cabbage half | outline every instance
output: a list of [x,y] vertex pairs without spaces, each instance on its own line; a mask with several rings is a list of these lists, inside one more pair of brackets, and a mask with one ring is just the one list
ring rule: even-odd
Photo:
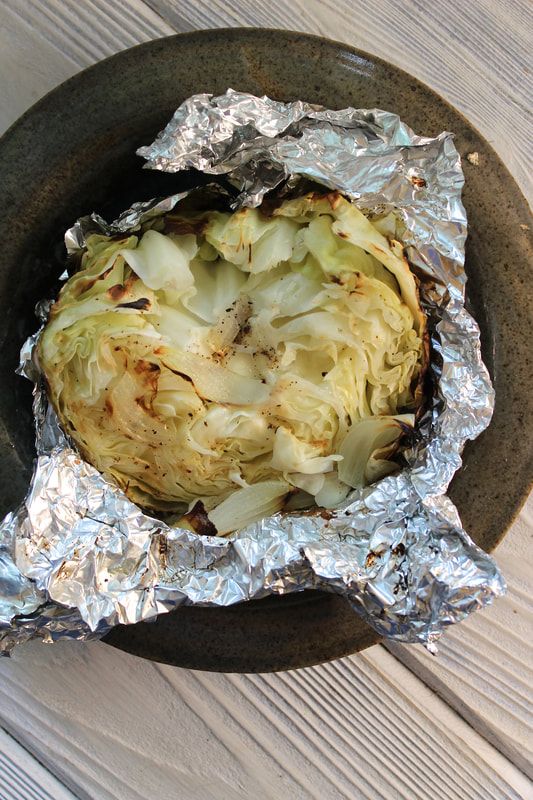
[[80,271],[68,280],[52,310],[39,344],[39,357],[60,422],[86,459],[118,483],[134,502],[149,509],[183,512],[196,508],[181,524],[193,523],[201,508],[209,531],[223,534],[285,508],[313,505],[334,508],[351,491],[398,469],[392,458],[402,434],[413,425],[424,361],[424,322],[415,281],[399,244],[386,238],[362,212],[335,192],[326,196],[310,195],[283,203],[269,217],[256,209],[180,216],[179,210],[150,223],[136,237],[89,236]]

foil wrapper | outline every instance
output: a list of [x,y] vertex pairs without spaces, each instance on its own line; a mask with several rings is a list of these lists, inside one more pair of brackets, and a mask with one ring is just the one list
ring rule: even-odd
[[[462,447],[489,424],[493,408],[493,390],[480,354],[478,326],[464,308],[465,275],[463,265],[467,222],[460,196],[464,178],[450,132],[431,139],[416,135],[394,114],[376,109],[329,110],[302,102],[285,103],[228,90],[223,96],[195,95],[183,103],[154,143],[137,151],[152,169],[174,172],[190,168],[225,177],[238,190],[234,206],[258,206],[269,191],[306,178],[344,193],[361,208],[376,212],[392,211],[410,261],[421,279],[421,296],[429,321],[435,396],[419,424],[416,441],[405,454],[407,468],[349,496],[343,507],[322,514],[286,513],[267,518],[225,538],[199,536],[146,515],[81,457],[66,439],[47,400],[42,377],[33,355],[39,332],[23,346],[20,372],[35,382],[35,414],[38,454],[29,493],[20,508],[6,517],[0,528],[0,652],[7,654],[15,644],[37,636],[51,643],[59,638],[83,639],[101,636],[113,626],[146,620],[183,604],[228,605],[273,593],[281,594],[310,588],[343,594],[359,614],[382,635],[403,642],[421,642],[431,650],[446,627],[488,603],[506,589],[494,560],[471,541],[445,491],[460,463]],[[109,225],[97,215],[79,220],[65,235],[68,252],[82,250],[88,231],[111,233],[135,230],[146,219],[173,209],[183,193],[134,205]],[[46,303],[38,309],[42,320],[46,319]]]

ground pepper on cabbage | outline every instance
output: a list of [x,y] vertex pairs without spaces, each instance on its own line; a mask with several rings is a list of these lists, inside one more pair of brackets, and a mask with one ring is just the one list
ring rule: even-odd
[[282,203],[268,215],[257,209],[180,214],[180,207],[130,237],[89,236],[80,270],[66,282],[52,310],[39,345],[39,357],[48,382],[49,395],[63,427],[87,460],[118,484],[140,506],[158,511],[195,512],[181,521],[193,527],[201,508],[208,532],[224,534],[285,508],[313,504],[332,509],[352,491],[399,468],[392,458],[402,434],[414,424],[425,363],[425,318],[420,306],[416,282],[399,243],[386,236],[386,222],[369,218],[338,193],[323,195],[312,194]]

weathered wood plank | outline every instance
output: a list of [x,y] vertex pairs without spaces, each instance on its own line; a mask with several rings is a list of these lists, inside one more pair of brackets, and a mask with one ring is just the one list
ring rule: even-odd
[[528,197],[533,198],[533,180],[529,166],[532,154],[531,131],[533,111],[533,86],[530,69],[532,13],[527,0],[511,0],[505,3],[486,0],[465,3],[460,0],[441,0],[437,2],[381,0],[371,3],[361,0],[276,0],[261,4],[244,0],[230,4],[221,0],[148,0],[148,4],[177,29],[244,26],[276,27],[309,32],[345,42],[382,58],[409,72],[430,86],[462,112],[487,139],[501,156]]
[[[99,644],[44,646],[36,643],[23,648],[11,662],[0,662],[0,719],[83,799],[168,797],[190,800],[235,800],[246,797],[333,798],[533,798],[532,786],[511,761],[525,772],[531,763],[531,697],[532,583],[526,560],[533,529],[531,510],[522,517],[497,553],[509,582],[509,597],[446,635],[438,660],[417,649],[391,646],[394,658],[381,647],[336,663],[282,675],[250,676],[213,676],[144,663]],[[0,75],[4,76],[0,106],[0,132],[44,93],[83,67],[133,44],[176,31],[241,24],[301,29],[342,40],[389,60],[428,83],[462,111],[496,148],[531,200],[533,193],[530,171],[531,81],[526,70],[532,7],[524,0],[462,2],[441,0],[437,3],[347,0],[275,0],[269,3],[168,0],[104,2],[4,0],[0,17]],[[441,696],[436,698],[416,675]]]
[[69,0],[49,3],[38,0],[3,0],[0,12],[0,73],[2,84],[0,107],[0,134],[38,99],[83,68],[116,52],[144,41],[174,33],[174,29],[140,0],[112,3],[101,0],[80,3]]
[[0,800],[75,800],[75,796],[64,786],[4,730],[0,728]]
[[[15,68],[1,73],[14,76],[5,100],[0,125],[13,121],[23,108],[47,91],[67,76],[107,55],[151,38],[198,28],[247,25],[301,30],[344,41],[394,63],[428,84],[465,114],[501,155],[528,198],[533,198],[533,179],[530,172],[533,87],[528,66],[532,17],[528,0],[509,0],[504,4],[479,0],[465,4],[459,0],[443,0],[429,4],[417,0],[401,3],[383,0],[370,4],[362,0],[276,0],[263,4],[241,0],[230,5],[223,0],[156,0],[109,3],[103,0],[80,3],[68,0],[43,3],[38,0],[3,0],[0,36],[8,41],[0,52],[0,68],[6,63]],[[51,70],[49,75],[42,62],[43,40],[50,45]]]
[[234,800],[251,797],[294,800],[351,798],[441,798],[459,800],[517,800],[526,796],[530,785],[521,773],[382,647],[329,664],[287,673],[250,676],[201,673],[148,663],[98,643],[45,645],[35,642],[20,649],[11,660],[0,661],[0,715],[4,724],[78,795],[107,800],[172,797],[178,800]]
[[439,648],[439,657],[433,658],[423,648],[388,644],[389,651],[434,690],[479,732],[533,779],[533,559],[532,555],[533,523],[533,497],[520,515],[512,531],[496,551],[496,557],[508,581],[508,594],[492,607],[449,629]]

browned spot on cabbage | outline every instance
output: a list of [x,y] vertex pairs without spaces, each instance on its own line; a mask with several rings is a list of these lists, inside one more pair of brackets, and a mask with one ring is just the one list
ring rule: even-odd
[[77,294],[78,296],[90,290],[98,281],[106,279],[113,269],[113,265],[99,275],[89,280],[80,282]]
[[[330,205],[333,210],[335,210],[343,200],[343,199],[339,192],[331,192],[326,195],[326,198]],[[319,197],[320,199],[320,194]]]
[[207,513],[203,504],[201,501],[197,501],[191,510],[183,518],[198,535],[207,535],[216,536],[218,533],[217,529],[208,517]]
[[122,299],[127,293],[127,289],[125,285],[121,284],[116,284],[108,289],[107,293],[110,298],[111,299],[116,302]]
[[118,304],[116,308],[129,308],[139,310],[149,310],[151,307],[151,301],[147,298],[139,298],[138,300],[130,302]]
[[135,370],[138,374],[159,372],[160,370],[159,365],[152,362],[147,361],[143,359],[139,359],[136,363]]

